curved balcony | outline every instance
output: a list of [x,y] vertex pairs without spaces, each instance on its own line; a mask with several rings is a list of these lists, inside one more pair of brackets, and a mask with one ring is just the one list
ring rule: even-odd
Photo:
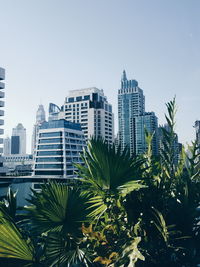
[[0,144],[3,144],[3,138],[0,138]]
[[0,101],[0,107],[4,107],[4,103],[5,105],[4,101]]
[[0,119],[0,125],[4,125],[4,120]]
[[0,67],[0,80],[4,80],[5,78],[5,69]]
[[0,89],[4,89],[5,88],[5,84],[2,82],[0,82]]
[[0,135],[4,134],[4,129],[0,129]]
[[0,110],[0,116],[4,116],[4,110]]
[[4,98],[5,97],[5,93],[1,91],[0,92],[0,98]]

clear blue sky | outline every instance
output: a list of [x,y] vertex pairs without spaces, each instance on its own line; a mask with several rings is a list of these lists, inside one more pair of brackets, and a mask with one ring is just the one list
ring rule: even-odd
[[155,111],[161,125],[164,121],[165,103],[170,100],[176,95],[178,108],[177,123],[177,131],[181,142],[191,141],[194,137],[194,121],[200,118],[200,6],[200,0],[81,0],[0,0],[0,66],[6,68],[6,100],[5,131],[8,135],[19,121],[27,128],[29,153],[30,149],[32,129],[38,104],[42,103],[47,110],[49,101],[59,105],[63,103],[68,90],[94,86],[104,89],[109,101],[113,104],[115,116],[115,127],[117,131],[117,90],[120,85],[120,80],[123,69],[126,69],[128,78],[137,80],[146,97],[146,111]]

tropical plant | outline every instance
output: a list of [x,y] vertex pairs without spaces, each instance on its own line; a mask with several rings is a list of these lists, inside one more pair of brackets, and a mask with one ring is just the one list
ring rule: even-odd
[[184,266],[193,267],[200,263],[200,148],[197,140],[188,147],[188,153],[184,147],[178,152],[175,117],[176,111],[175,98],[167,104],[166,125],[162,130],[160,156],[154,156],[152,152],[152,144],[153,136],[146,131],[147,151],[142,155],[131,157],[128,149],[122,150],[120,146],[109,145],[102,139],[91,139],[88,144],[88,149],[82,153],[82,164],[76,164],[78,177],[73,183],[67,184],[54,181],[42,185],[39,193],[33,190],[29,206],[24,208],[23,212],[17,209],[16,194],[9,189],[8,195],[0,204],[0,259],[4,266],[9,267],[19,266],[70,267],[91,267],[95,266],[114,267],[180,267]]

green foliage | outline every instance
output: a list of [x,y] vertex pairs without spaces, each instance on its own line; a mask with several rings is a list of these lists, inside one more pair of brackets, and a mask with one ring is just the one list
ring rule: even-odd
[[71,185],[55,182],[49,182],[41,186],[41,192],[33,191],[29,206],[25,208],[25,219],[20,222],[16,205],[16,194],[9,190],[7,198],[0,203],[0,257],[5,266],[48,266],[91,267],[95,266],[116,267],[180,267],[184,266],[191,267],[196,266],[200,261],[200,148],[196,140],[188,148],[188,152],[183,148],[178,156],[177,151],[175,125],[176,104],[174,99],[167,104],[167,112],[166,116],[167,126],[162,129],[162,140],[160,157],[155,157],[152,153],[152,142],[153,136],[146,131],[147,151],[142,155],[131,158],[127,149],[122,151],[121,147],[111,146],[101,139],[91,139],[88,144],[88,148],[82,155],[83,164],[76,164],[79,178]]
[[0,257],[7,258],[11,258],[20,259],[25,261],[32,262],[33,261],[34,253],[34,249],[32,244],[30,240],[29,239],[25,239],[19,229],[12,220],[13,219],[6,214],[1,211],[0,212]]
[[30,225],[35,233],[41,234],[45,234],[51,231],[63,232],[65,234],[77,234],[80,232],[81,222],[86,221],[87,211],[86,209],[85,198],[84,196],[80,196],[80,192],[69,187],[65,184],[53,182],[49,182],[48,184],[43,184],[41,187],[42,192],[33,191],[33,196],[29,202],[33,205],[27,207],[29,221]]
[[92,210],[89,216],[93,218],[99,218],[106,212],[111,212],[111,206],[119,206],[120,198],[125,196],[134,190],[138,190],[144,187],[141,180],[143,159],[131,158],[127,149],[121,152],[121,147],[116,148],[115,145],[109,145],[101,139],[91,139],[88,144],[88,149],[84,151],[82,158],[84,165],[78,164],[74,165],[79,169],[79,175],[83,184],[83,193],[91,197],[87,203],[91,204],[90,208]]

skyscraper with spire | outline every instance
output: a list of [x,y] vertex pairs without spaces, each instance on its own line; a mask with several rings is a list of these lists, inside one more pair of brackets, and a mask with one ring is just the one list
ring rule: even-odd
[[44,106],[41,104],[40,104],[36,113],[36,124],[39,124],[45,121],[45,113]]
[[155,132],[157,131],[157,118],[153,112],[149,113],[145,113],[145,97],[143,94],[143,90],[138,86],[138,82],[135,80],[128,80],[124,69],[121,80],[121,87],[118,91],[118,112],[119,134],[119,142],[123,148],[128,147],[131,155],[136,154],[140,154],[146,151],[145,132],[145,127],[149,133],[154,133],[154,139],[152,143],[154,153],[157,154],[157,147],[156,136]]
[[138,86],[138,82],[135,80],[128,80],[126,74],[125,70],[124,69],[121,81],[121,87],[118,91],[118,111],[119,133],[119,142],[121,145],[123,150],[127,145],[131,151],[132,154],[134,150],[133,129],[133,125],[132,121],[135,116],[139,116],[144,114],[145,110],[145,98],[143,94],[143,90]]
[[46,119],[44,107],[42,104],[40,104],[36,113],[36,123],[34,124],[32,138],[32,155],[34,155],[35,148],[37,139],[37,135],[39,130],[39,126],[44,122],[45,122]]

